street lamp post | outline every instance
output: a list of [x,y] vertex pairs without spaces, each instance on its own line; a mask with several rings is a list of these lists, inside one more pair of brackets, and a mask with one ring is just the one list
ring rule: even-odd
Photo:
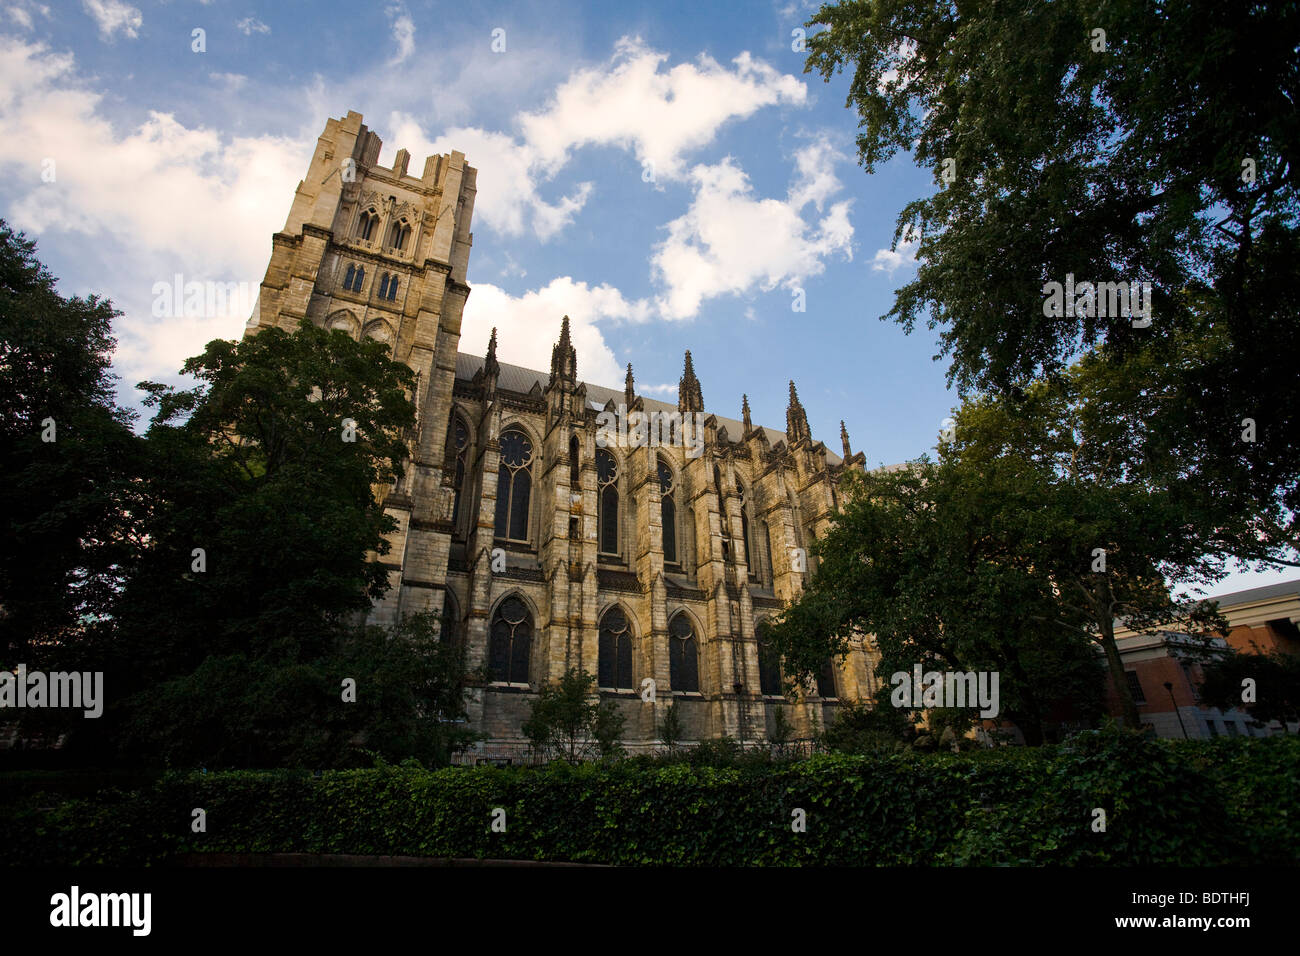
[[1174,706],[1174,710],[1183,733],[1185,740],[1189,738],[1173,693],[1173,684],[1169,681],[1165,681],[1164,686],[1168,692]]

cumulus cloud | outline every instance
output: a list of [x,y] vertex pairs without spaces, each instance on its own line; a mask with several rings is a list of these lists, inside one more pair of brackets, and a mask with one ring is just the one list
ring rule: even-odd
[[[77,75],[73,57],[0,35],[0,169],[6,170],[7,217],[13,226],[37,234],[84,234],[83,283],[110,297],[126,314],[116,323],[120,341],[117,364],[129,385],[140,379],[172,377],[183,361],[212,337],[238,338],[249,315],[232,310],[202,318],[156,318],[152,315],[153,285],[183,274],[185,280],[260,283],[270,252],[270,235],[281,227],[312,142],[273,137],[224,137],[212,129],[187,127],[168,113],[151,112],[136,128],[117,129],[102,115],[102,98]],[[47,159],[55,181],[41,180]]]
[[578,183],[571,193],[549,202],[539,192],[541,181],[536,172],[536,163],[532,150],[509,135],[473,127],[455,128],[432,140],[427,139],[418,123],[408,116],[395,114],[392,121],[393,142],[402,144],[416,156],[459,150],[465,154],[470,165],[478,169],[478,193],[474,210],[475,222],[507,236],[519,236],[529,229],[536,238],[545,241],[569,224],[591,195],[592,183]]
[[578,355],[578,372],[580,379],[612,388],[622,383],[625,373],[601,334],[599,322],[639,321],[649,312],[649,304],[642,300],[628,300],[617,288],[604,284],[595,287],[567,276],[554,278],[545,286],[517,297],[492,284],[476,283],[465,307],[460,352],[484,355],[492,327],[498,328],[498,360],[537,369],[548,357],[559,334],[562,316],[569,315],[572,340]]
[[652,50],[637,39],[622,38],[609,61],[597,67],[576,71],[561,83],[545,108],[515,117],[521,136],[465,126],[450,129],[433,141],[427,140],[412,116],[393,114],[396,137],[415,153],[414,142],[436,153],[458,148],[479,171],[479,193],[475,209],[476,221],[506,236],[518,236],[529,230],[542,241],[552,237],[572,221],[593,192],[590,183],[581,183],[555,201],[543,198],[541,188],[568,164],[577,150],[589,146],[608,146],[628,150],[660,180],[684,176],[687,155],[712,142],[725,122],[750,116],[759,109],[778,104],[803,105],[807,96],[805,84],[742,52],[728,68],[707,57],[664,70],[668,55]]
[[711,142],[727,121],[752,115],[761,108],[782,103],[800,105],[806,101],[807,87],[793,75],[784,75],[746,51],[734,58],[730,69],[703,55],[694,63],[686,63],[664,70],[669,55],[651,49],[636,38],[619,39],[612,60],[601,66],[576,72],[558,87],[550,103],[541,111],[524,114],[518,119],[526,141],[535,152],[539,164],[552,172],[565,164],[573,150],[590,145],[614,146],[631,150],[642,164],[651,164],[656,178],[679,178],[685,174],[685,155]]
[[82,0],[83,9],[96,21],[102,39],[111,40],[115,33],[120,33],[130,39],[136,38],[143,21],[142,13],[139,9],[119,0]]
[[919,245],[919,240],[914,238],[904,238],[897,243],[895,249],[884,248],[878,249],[875,253],[872,267],[874,271],[884,271],[892,278],[895,272],[903,268],[910,268],[916,265],[915,253]]
[[727,294],[742,294],[756,288],[768,291],[782,284],[791,289],[808,277],[823,272],[825,260],[836,251],[851,259],[853,228],[849,220],[850,199],[834,203],[816,223],[806,222],[800,212],[811,202],[820,214],[830,196],[841,187],[832,167],[838,154],[825,140],[818,140],[796,153],[796,177],[785,200],[755,198],[747,175],[731,156],[716,165],[697,165],[691,172],[695,198],[685,214],[667,225],[668,238],[656,248],[651,267],[665,290],[655,303],[662,317],[679,320],[696,316],[705,300]]
[[393,3],[388,6],[386,13],[391,23],[393,39],[397,49],[390,63],[397,64],[406,61],[414,51],[415,24],[404,3]]

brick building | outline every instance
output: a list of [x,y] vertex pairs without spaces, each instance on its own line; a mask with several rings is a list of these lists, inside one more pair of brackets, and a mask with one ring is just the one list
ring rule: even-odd
[[[1123,627],[1116,629],[1116,641],[1141,719],[1163,737],[1261,736],[1288,731],[1300,731],[1294,723],[1285,729],[1277,720],[1268,725],[1258,725],[1244,712],[1235,708],[1225,712],[1203,706],[1197,689],[1202,679],[1202,666],[1194,652],[1197,646],[1187,636],[1169,630],[1151,634],[1136,634]],[[1215,639],[1215,646],[1243,653],[1285,653],[1300,656],[1300,579],[1234,593],[1215,598],[1231,629],[1226,639]],[[1123,714],[1112,685],[1108,688],[1107,711],[1117,718]]]

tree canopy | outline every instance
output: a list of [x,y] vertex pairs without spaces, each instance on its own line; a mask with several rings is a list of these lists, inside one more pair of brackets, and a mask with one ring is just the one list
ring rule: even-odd
[[64,297],[57,292],[55,279],[37,259],[35,244],[0,221],[0,508],[5,516],[0,568],[0,667],[31,662],[81,638],[89,622],[109,611],[133,548],[139,545],[139,440],[131,430],[132,414],[116,405],[110,362],[115,343],[110,325],[117,313],[108,302],[97,297]]
[[[954,4],[945,0],[849,0],[822,7],[812,19],[806,68],[828,79],[840,70],[852,73],[847,104],[859,115],[858,155],[869,173],[901,150],[934,175],[937,189],[904,205],[894,238],[918,240],[916,277],[898,291],[888,318],[910,331],[922,322],[939,333],[939,357],[949,358],[949,378],[964,392],[1013,393],[1036,379],[1060,375],[1072,360],[1101,345],[1107,361],[1125,364],[1135,355],[1159,380],[1133,383],[1148,389],[1139,453],[1150,461],[1184,463],[1225,510],[1248,511],[1260,534],[1241,556],[1294,564],[1300,463],[1300,381],[1294,373],[1294,356],[1300,353],[1300,235],[1297,231],[1297,154],[1300,150],[1300,5],[1293,3],[1234,5],[1205,0],[1165,5],[1142,0],[1062,0],[1058,2]],[[1151,283],[1150,325],[1098,306],[1100,295],[1056,314],[1044,307],[1046,283],[1065,281]]]

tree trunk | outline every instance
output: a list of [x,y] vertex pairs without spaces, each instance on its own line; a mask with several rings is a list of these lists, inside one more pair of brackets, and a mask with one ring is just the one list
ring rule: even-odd
[[1125,670],[1115,641],[1113,619],[1098,620],[1101,629],[1100,642],[1105,653],[1111,680],[1122,707],[1125,727],[1135,730],[1140,729],[1141,723],[1136,704],[1128,685]]

